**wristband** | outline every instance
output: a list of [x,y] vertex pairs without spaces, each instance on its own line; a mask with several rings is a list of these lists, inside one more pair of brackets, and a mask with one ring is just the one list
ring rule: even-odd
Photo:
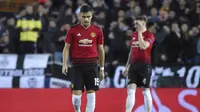
[[104,67],[100,67],[100,70],[104,70]]

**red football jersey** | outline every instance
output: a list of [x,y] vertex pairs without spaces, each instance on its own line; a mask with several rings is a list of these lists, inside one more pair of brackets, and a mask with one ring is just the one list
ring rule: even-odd
[[148,31],[143,32],[142,34],[144,38],[144,40],[149,42],[150,44],[150,46],[146,49],[144,50],[140,49],[138,41],[138,32],[134,32],[131,38],[132,55],[132,63],[137,63],[137,62],[149,64],[151,63],[151,52],[153,44],[155,40],[153,33],[151,33],[151,32],[147,30]]
[[66,43],[71,44],[71,55],[72,59],[81,59],[83,61],[82,59],[89,59],[87,60],[93,59],[97,59],[98,54],[97,49],[97,45],[102,44],[104,44],[104,39],[102,29],[96,26],[91,24],[88,28],[84,28],[81,24],[78,24],[73,26],[67,31],[67,33],[65,41]]

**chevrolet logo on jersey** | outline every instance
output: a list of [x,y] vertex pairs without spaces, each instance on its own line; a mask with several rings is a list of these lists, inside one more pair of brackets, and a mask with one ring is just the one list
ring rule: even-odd
[[82,44],[91,44],[92,42],[92,40],[86,39],[83,39],[79,40],[79,43]]
[[79,40],[78,44],[79,42],[79,46],[87,46],[91,47],[92,45],[91,46],[92,40],[86,39],[82,39],[80,40]]
[[134,43],[133,41],[131,47],[139,47],[139,42],[138,41],[134,41]]

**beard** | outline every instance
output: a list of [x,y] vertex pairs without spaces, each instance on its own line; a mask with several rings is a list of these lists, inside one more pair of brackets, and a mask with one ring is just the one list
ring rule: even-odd
[[91,24],[88,22],[83,22],[82,24],[85,26],[83,27],[87,27]]

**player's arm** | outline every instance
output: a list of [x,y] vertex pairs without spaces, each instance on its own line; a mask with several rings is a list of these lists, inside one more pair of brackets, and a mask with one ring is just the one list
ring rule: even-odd
[[66,67],[67,67],[67,61],[69,56],[70,44],[66,43],[65,44],[63,51],[63,66]]
[[126,65],[127,70],[128,69],[130,65],[131,61],[132,49],[131,47],[128,57],[128,59]]
[[141,32],[138,32],[138,37],[139,47],[144,50],[148,48],[150,45],[151,44],[147,41],[145,41]]
[[104,47],[103,49],[103,44],[99,44],[98,47],[98,56],[100,64],[100,67],[104,67],[105,56]]
[[101,68],[99,69],[104,70],[104,64],[105,58],[104,45],[103,47],[104,43],[104,37],[102,29],[100,29],[99,35],[97,40],[98,50],[98,55],[100,66]]
[[63,73],[68,72],[64,69],[67,69],[68,65],[67,67],[67,61],[69,56],[69,52],[72,41],[72,32],[69,28],[66,35],[65,44],[65,45],[63,49],[63,71],[61,72],[65,72]]

